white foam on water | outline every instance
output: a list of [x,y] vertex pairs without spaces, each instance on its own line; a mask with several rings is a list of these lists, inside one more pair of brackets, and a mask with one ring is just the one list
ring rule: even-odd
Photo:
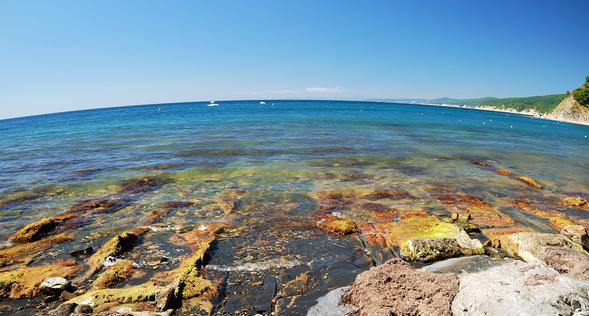
[[278,269],[285,268],[287,269],[306,264],[296,259],[292,260],[280,259],[271,259],[266,261],[251,263],[247,263],[240,265],[236,266],[216,265],[208,265],[204,268],[212,270],[229,272],[234,271],[243,271],[248,272],[261,271],[273,269]]

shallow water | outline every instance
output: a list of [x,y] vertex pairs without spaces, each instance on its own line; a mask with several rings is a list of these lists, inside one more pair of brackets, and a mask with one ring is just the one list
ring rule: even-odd
[[[386,202],[386,207],[420,209],[443,217],[452,210],[436,198],[432,190],[441,187],[479,197],[523,225],[539,231],[553,231],[546,220],[520,211],[509,204],[509,200],[528,200],[579,219],[589,219],[589,212],[559,205],[563,197],[589,194],[589,127],[542,120],[510,114],[462,109],[365,102],[304,101],[273,101],[264,105],[251,101],[232,101],[208,108],[205,103],[192,103],[127,107],[56,114],[0,121],[0,237],[6,240],[20,227],[30,222],[65,212],[78,202],[92,198],[117,197],[125,202],[119,208],[90,216],[74,232],[74,241],[54,246],[51,255],[38,255],[39,262],[67,256],[69,251],[88,245],[98,246],[114,234],[138,226],[147,213],[170,201],[189,201],[192,206],[176,208],[157,223],[162,228],[144,237],[144,248],[138,246],[129,257],[140,257],[142,251],[172,259],[183,250],[168,244],[165,237],[174,233],[174,228],[213,222],[227,222],[237,231],[220,238],[210,256],[211,274],[219,274],[228,281],[218,306],[220,312],[234,312],[255,303],[246,294],[233,298],[231,293],[251,291],[246,284],[254,282],[239,273],[253,272],[260,266],[258,278],[275,280],[275,292],[290,279],[307,270],[318,280],[292,309],[300,313],[330,289],[348,284],[356,274],[379,260],[366,256],[361,242],[327,235],[314,227],[317,204],[311,193],[323,190],[384,188],[408,192],[412,198]],[[544,190],[535,190],[521,182],[476,165],[472,161],[480,161],[536,179],[544,186]],[[120,197],[122,180],[155,177],[162,180],[153,187]],[[225,195],[236,201],[232,211],[225,212],[219,202]],[[271,270],[267,262],[281,262]]]

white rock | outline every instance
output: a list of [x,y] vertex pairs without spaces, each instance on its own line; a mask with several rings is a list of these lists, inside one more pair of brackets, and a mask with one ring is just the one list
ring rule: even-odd
[[338,288],[329,292],[324,296],[319,298],[317,301],[318,303],[309,309],[306,316],[344,316],[349,313],[354,311],[354,308],[344,305],[339,305],[341,298],[345,292],[349,287],[341,287],[343,288]]
[[49,294],[59,294],[69,286],[70,282],[66,279],[62,277],[48,277],[40,284],[39,289],[43,292]]
[[589,310],[589,282],[570,278],[559,274],[556,270],[540,263],[528,263],[520,261],[514,261],[479,272],[459,275],[460,281],[459,291],[452,304],[453,315],[574,315],[578,315]]

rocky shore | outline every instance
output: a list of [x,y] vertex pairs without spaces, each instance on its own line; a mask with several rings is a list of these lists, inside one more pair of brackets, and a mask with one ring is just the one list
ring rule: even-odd
[[[136,203],[149,194],[172,186],[185,175],[152,175],[123,181],[101,196],[79,201],[63,212],[31,222],[11,233],[0,252],[0,313],[20,315],[257,315],[506,315],[587,315],[589,311],[589,215],[589,206],[586,195],[555,191],[549,181],[539,180],[502,167],[491,161],[468,161],[468,168],[500,179],[513,188],[513,196],[503,196],[500,208],[483,198],[443,183],[430,183],[410,192],[400,187],[377,186],[361,173],[323,173],[314,179],[325,184],[301,196],[292,193],[270,197],[254,190],[224,187],[206,198],[169,201],[140,209]],[[214,175],[190,173],[190,178],[208,185],[220,182]],[[435,208],[418,207],[421,200],[437,203]],[[5,199],[3,203],[20,203],[24,200]],[[355,180],[365,185],[348,185]],[[244,180],[243,172],[233,175]],[[115,220],[120,225],[106,225]],[[294,194],[298,203],[289,200]]]

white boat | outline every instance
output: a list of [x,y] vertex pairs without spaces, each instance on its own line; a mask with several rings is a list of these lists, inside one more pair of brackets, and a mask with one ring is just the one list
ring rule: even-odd
[[220,106],[218,105],[220,104],[216,103],[214,102],[216,101],[210,101],[208,105],[210,107]]
[[264,105],[267,103],[264,101],[260,101],[260,105]]

